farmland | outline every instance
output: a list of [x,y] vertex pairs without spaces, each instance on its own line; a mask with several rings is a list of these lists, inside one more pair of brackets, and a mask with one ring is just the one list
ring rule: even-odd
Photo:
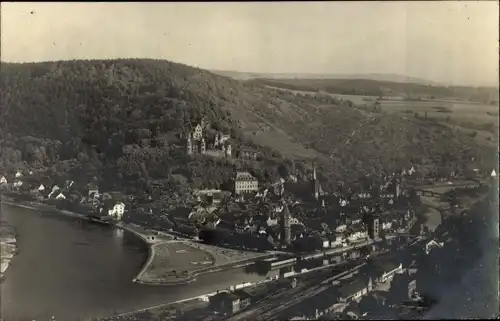
[[495,145],[498,135],[498,115],[499,109],[498,105],[490,105],[473,102],[457,100],[452,98],[448,99],[405,100],[401,97],[395,97],[387,96],[381,97],[357,95],[350,95],[287,89],[269,86],[271,88],[289,91],[297,95],[325,95],[346,101],[350,101],[355,105],[364,109],[371,110],[376,105],[380,107],[377,112],[381,112],[391,114],[399,114],[407,117],[418,117],[425,119],[434,120],[453,129],[475,137],[478,143],[484,145]]

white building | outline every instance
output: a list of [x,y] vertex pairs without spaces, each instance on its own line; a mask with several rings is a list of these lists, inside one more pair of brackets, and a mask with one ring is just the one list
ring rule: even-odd
[[1,176],[0,179],[0,184],[7,184],[8,182],[5,176]]
[[59,193],[55,198],[58,200],[62,200],[66,199],[65,195],[63,193]]
[[395,274],[399,274],[403,272],[402,262],[398,264],[400,265],[388,263],[382,268],[383,272],[381,276],[377,279],[377,282],[383,283],[389,280],[392,280]]
[[342,246],[344,242],[344,239],[341,234],[335,234],[332,238],[331,242],[330,243],[330,247],[332,247],[333,248]]
[[108,210],[108,215],[115,217],[117,220],[121,220],[123,216],[125,208],[125,204],[121,202],[117,202],[112,208]]
[[22,171],[17,171],[15,175],[16,178],[19,178],[23,176],[24,175],[20,172]]
[[278,220],[277,218],[275,219],[271,219],[271,217],[269,217],[266,222],[267,226],[269,227],[276,226],[278,224]]
[[45,188],[43,184],[42,184],[38,187],[38,191],[41,192],[45,190]]
[[18,180],[14,182],[13,185],[14,187],[19,188],[23,185],[23,181],[19,180]]
[[345,224],[342,224],[338,225],[335,229],[335,231],[341,233],[339,232],[343,232],[346,231],[347,227],[347,225]]
[[58,185],[54,185],[51,191],[48,196],[48,198],[50,198],[54,195],[55,195],[59,194],[56,192],[60,191],[60,187]]
[[90,187],[88,191],[88,196],[91,198],[98,198],[100,196],[98,187],[94,186],[92,187]]
[[386,221],[388,222],[383,222],[382,225],[382,229],[384,230],[388,230],[392,228],[392,221]]
[[257,179],[253,177],[250,173],[246,172],[237,172],[237,174],[235,180],[235,194],[238,195],[246,193],[255,192],[258,190],[258,183]]
[[358,231],[354,231],[348,236],[348,240],[352,242],[355,242],[362,239],[366,239],[368,236],[367,232],[363,230],[356,230]]
[[439,243],[434,240],[432,240],[426,244],[425,249],[425,253],[428,255],[434,247],[435,248],[441,248],[445,245],[444,244],[443,242],[439,242]]

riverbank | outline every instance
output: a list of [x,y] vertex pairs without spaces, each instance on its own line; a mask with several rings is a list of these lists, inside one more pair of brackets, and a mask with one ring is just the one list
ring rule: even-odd
[[[120,222],[113,223],[109,221],[108,225],[125,230],[137,236],[147,244],[149,252],[147,260],[139,272],[134,278],[133,282],[146,285],[155,285],[170,286],[187,284],[194,281],[201,275],[235,268],[250,264],[257,258],[265,256],[271,256],[270,254],[223,249],[217,247],[195,242],[188,239],[179,239],[166,233],[151,232],[135,224]],[[88,219],[87,215],[70,211],[58,209],[54,206],[36,202],[20,203],[4,199],[2,203],[11,206],[32,210],[59,214],[80,219]]]
[[16,242],[17,242],[15,230],[11,227],[4,221],[0,221],[0,281],[3,281],[5,274],[11,263],[17,251]]
[[115,226],[128,231],[138,236],[148,245],[149,253],[146,262],[133,281],[140,284],[149,285],[172,286],[187,284],[195,281],[197,277],[201,275],[240,267],[251,264],[258,258],[273,256],[272,254],[223,249],[185,238],[178,238],[172,235],[165,233],[154,233],[134,224],[121,222],[117,222]]

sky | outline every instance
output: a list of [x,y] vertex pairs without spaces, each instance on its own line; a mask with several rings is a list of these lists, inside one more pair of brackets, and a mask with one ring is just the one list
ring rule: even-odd
[[79,59],[140,58],[165,59],[207,69],[270,73],[367,74],[379,73],[404,75],[421,78],[440,83],[463,85],[498,85],[499,73],[499,1],[467,1],[357,2],[323,2],[157,3],[138,2],[122,3],[52,3],[48,2],[34,3],[1,3],[1,61],[22,62]]

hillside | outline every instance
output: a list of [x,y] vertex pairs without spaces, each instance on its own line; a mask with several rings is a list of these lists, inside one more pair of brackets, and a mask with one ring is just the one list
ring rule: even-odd
[[428,85],[439,85],[429,80],[395,74],[315,74],[293,73],[259,73],[245,72],[221,70],[209,70],[213,73],[233,78],[239,80],[262,79],[341,79],[359,79],[381,81],[385,81],[401,83],[412,83]]
[[[248,169],[261,180],[269,181],[294,169],[302,172],[315,161],[331,185],[340,179],[350,181],[366,173],[388,172],[411,164],[428,168],[469,164],[472,156],[484,166],[492,166],[494,151],[478,148],[471,137],[453,133],[451,129],[432,122],[416,119],[406,120],[396,115],[375,114],[359,109],[350,102],[323,95],[297,95],[287,91],[271,89],[259,84],[238,81],[199,69],[166,61],[124,59],[101,61],[73,61],[18,64],[2,63],[1,82],[1,147],[0,171],[11,170],[21,167],[35,168],[61,178],[70,176],[83,184],[96,176],[106,189],[125,189],[129,192],[150,191],[153,183],[160,182],[165,189],[174,190],[185,183],[191,187],[217,187],[227,182],[238,168]],[[260,152],[260,162],[247,162],[224,159],[187,157],[184,140],[192,122],[197,120],[205,116],[212,128],[230,130],[235,148],[252,147]]]
[[286,89],[317,92],[322,91],[334,94],[376,96],[396,96],[413,99],[427,98],[444,99],[457,99],[487,104],[497,105],[499,100],[498,88],[488,87],[480,87],[444,86],[424,84],[416,82],[394,81],[385,81],[370,79],[288,79],[279,79],[271,78],[261,78],[249,80],[251,82],[263,85]]

